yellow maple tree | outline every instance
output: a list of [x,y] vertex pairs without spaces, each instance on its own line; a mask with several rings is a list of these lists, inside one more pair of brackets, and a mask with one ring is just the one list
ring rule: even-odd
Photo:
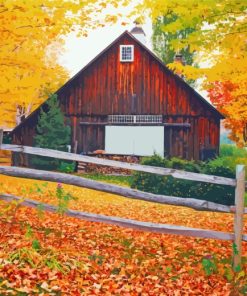
[[[60,1],[58,0],[5,0],[0,2],[0,32],[1,36],[0,45],[0,126],[6,126],[10,127],[15,125],[15,121],[23,115],[27,115],[32,110],[42,103],[47,96],[47,92],[54,92],[67,80],[68,74],[65,69],[58,64],[58,57],[63,49],[64,36],[73,31],[77,32],[79,36],[86,35],[89,28],[94,28],[104,25],[104,18],[100,14],[107,6],[104,1],[100,0],[75,1],[71,0]],[[107,4],[117,6],[118,2],[114,0],[110,0]],[[125,2],[120,0],[119,4]]]
[[218,109],[226,115],[225,125],[232,130],[231,137],[234,140],[240,145],[244,145],[243,128],[247,123],[247,56],[246,52],[247,46],[247,21],[247,6],[246,1],[240,0],[176,0],[171,1],[165,0],[144,0],[142,4],[138,5],[137,12],[143,15],[148,13],[155,23],[161,17],[177,16],[174,21],[162,27],[163,32],[174,32],[189,28],[192,29],[190,34],[176,39],[172,41],[173,48],[178,51],[189,46],[190,51],[195,53],[195,62],[201,65],[200,69],[190,66],[183,66],[176,63],[168,65],[176,71],[183,72],[188,79],[204,78],[202,87],[209,90],[213,88],[216,83],[229,83],[235,86],[231,91],[231,100],[226,99],[219,102],[213,97],[212,100]]

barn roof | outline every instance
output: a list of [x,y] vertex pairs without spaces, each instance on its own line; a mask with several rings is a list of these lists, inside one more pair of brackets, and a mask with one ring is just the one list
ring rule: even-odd
[[[181,81],[185,86],[186,87],[190,89],[198,99],[199,100],[208,107],[211,111],[215,113],[215,115],[221,119],[225,118],[219,111],[204,98],[179,76],[176,74],[171,70],[149,49],[141,42],[136,38],[128,31],[126,30],[102,51],[86,65],[76,74],[71,78],[61,87],[54,94],[58,94],[66,87],[71,83],[80,75],[90,66],[97,60],[109,49],[116,43],[125,35],[127,35],[131,38],[150,54],[165,70],[169,72],[176,77],[176,79]],[[17,126],[12,130],[11,134],[12,134],[18,129],[23,126],[26,122],[38,112],[43,105],[45,105],[46,101],[45,101],[37,108]]]

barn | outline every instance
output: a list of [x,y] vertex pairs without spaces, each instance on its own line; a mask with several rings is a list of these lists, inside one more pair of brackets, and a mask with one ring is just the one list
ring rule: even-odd
[[[139,37],[143,37],[141,28],[136,28],[131,32],[125,31],[113,42],[56,92],[62,110],[66,117],[70,119],[72,133],[71,140],[72,152],[88,154],[96,150],[104,150],[106,154],[123,155],[137,155],[142,156],[156,153],[170,157],[174,156],[190,160],[204,160],[218,154],[219,150],[220,120],[224,118],[217,110],[180,77],[167,68],[160,59],[141,42]],[[44,103],[19,124],[12,132],[12,143],[32,146],[40,111],[46,105]],[[26,159],[22,165],[28,165]]]

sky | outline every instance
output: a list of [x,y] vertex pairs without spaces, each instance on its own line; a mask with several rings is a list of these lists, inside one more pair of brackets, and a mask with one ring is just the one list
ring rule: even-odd
[[[134,23],[135,17],[126,20],[126,16],[130,11],[131,8],[125,8],[126,10],[123,18],[118,20],[116,24],[112,25],[108,25],[95,29],[89,31],[87,37],[82,37],[78,38],[75,33],[69,34],[65,40],[65,50],[61,56],[59,62],[64,67],[69,71],[70,77],[74,76],[78,72],[96,56],[117,38],[121,34],[126,30],[130,31],[135,25]],[[146,46],[152,50],[152,45],[151,41],[152,33],[152,23],[150,18],[146,17],[145,22],[142,27],[146,35]],[[198,86],[196,89],[206,100],[207,98],[207,92],[200,89],[200,80]],[[129,22],[126,26],[122,25],[123,22]]]
[[[65,51],[60,58],[60,64],[66,68],[69,72],[71,77],[75,75],[78,72],[97,55],[110,44],[122,33],[126,30],[131,30],[135,26],[133,21],[129,21],[128,25],[125,26],[121,25],[122,20],[118,20],[120,21],[114,25],[107,26],[89,31],[88,37],[76,37],[76,33],[71,34],[66,38],[65,43]],[[152,45],[151,41],[152,33],[152,24],[151,19],[147,18],[145,23],[142,26],[143,29],[146,35],[146,46],[152,50]],[[209,99],[206,91],[202,90],[200,87],[200,80],[195,90],[202,95],[205,99],[209,101]],[[226,130],[222,128],[222,130]]]
[[[126,30],[131,30],[135,26],[133,22],[132,24],[125,26],[121,25],[121,21],[116,24],[111,26],[107,26],[89,31],[88,37],[82,37],[80,38],[76,37],[76,33],[71,34],[66,38],[65,45],[65,51],[60,58],[60,64],[64,66],[69,72],[71,76],[75,75],[84,66],[88,63],[98,54],[117,38],[118,36]],[[147,46],[151,49],[151,43],[152,27],[151,20],[147,20],[147,22],[142,26],[146,34]]]

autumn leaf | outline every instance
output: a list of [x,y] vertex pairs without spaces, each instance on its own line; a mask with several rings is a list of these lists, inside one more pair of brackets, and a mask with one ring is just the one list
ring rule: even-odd
[[[44,212],[44,216],[39,214],[42,209],[37,210],[25,207],[18,208],[12,230],[8,231],[12,221],[6,220],[7,215],[4,211],[6,203],[0,200],[0,211],[1,215],[0,224],[0,295],[8,289],[13,292],[18,289],[22,289],[30,294],[41,293],[52,295],[56,295],[56,291],[62,294],[75,295],[92,295],[96,293],[104,295],[135,295],[139,293],[143,295],[229,295],[233,289],[234,275],[243,287],[247,270],[246,262],[244,262],[242,271],[235,275],[231,267],[232,245],[230,241],[224,241],[209,239],[203,239],[138,231],[100,223],[89,222],[53,213]],[[79,199],[70,199],[68,206],[70,209],[147,221],[229,232],[233,232],[233,220],[232,214],[196,211],[188,208],[157,204],[135,200],[131,200],[115,195],[63,184],[63,191]],[[0,192],[9,193],[27,198],[54,205],[58,205],[58,200],[56,194],[57,184],[49,182],[36,181],[0,175]],[[203,259],[207,259],[206,266],[214,272],[207,276],[202,265]],[[243,242],[243,257],[247,257],[247,243]],[[26,238],[27,224],[33,229]],[[60,235],[61,225],[63,233],[62,244]],[[247,233],[247,222],[243,232]],[[39,247],[33,248],[34,241]]]
[[[247,101],[247,69],[246,36],[247,6],[244,1],[228,0],[211,1],[211,0],[200,1],[195,0],[187,1],[173,0],[175,1],[161,0],[144,0],[141,4],[137,4],[136,15],[149,15],[152,19],[153,23],[158,25],[164,17],[169,18],[170,21],[163,24],[160,29],[165,33],[170,33],[176,35],[170,43],[170,45],[176,53],[183,49],[189,50],[193,56],[194,66],[184,66],[173,63],[169,66],[177,73],[184,76],[188,80],[201,78],[201,89],[208,90],[211,101],[226,117],[225,126],[231,130],[231,139],[235,141],[239,146],[247,145],[243,138],[243,129],[247,122],[247,113],[246,109]],[[186,30],[187,34],[176,34]]]

